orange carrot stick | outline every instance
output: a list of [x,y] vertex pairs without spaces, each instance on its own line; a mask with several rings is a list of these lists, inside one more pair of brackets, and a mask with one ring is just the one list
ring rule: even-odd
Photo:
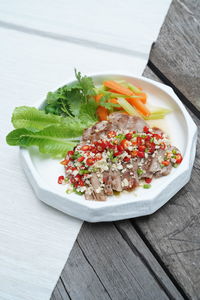
[[98,107],[96,112],[98,117],[100,121],[104,120],[108,120],[107,119],[109,113],[108,110],[104,107],[102,106],[100,106]]
[[103,95],[104,94],[99,94],[95,96],[95,102],[98,103],[99,103],[101,98]]
[[137,95],[141,98],[137,98],[140,100],[145,104],[147,101],[147,94],[143,92],[139,94],[135,94]]
[[112,80],[108,80],[110,81],[105,81],[104,80],[103,85],[106,87],[120,94],[129,96],[133,95],[133,92],[128,88],[127,88]]
[[137,98],[138,99],[132,98],[127,98],[126,100],[133,106],[142,114],[145,116],[149,116],[151,114],[149,110],[147,108],[142,101]]
[[[112,98],[107,101],[110,102],[108,103],[119,104],[117,100],[117,98]],[[120,110],[121,110],[121,107],[114,107],[115,109]]]

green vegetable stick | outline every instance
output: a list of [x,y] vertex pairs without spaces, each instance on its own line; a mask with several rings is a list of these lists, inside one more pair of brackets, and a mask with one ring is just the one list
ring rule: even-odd
[[127,114],[134,115],[141,117],[139,113],[133,108],[134,107],[130,105],[127,100],[123,99],[124,98],[120,98],[119,97],[118,102],[125,111],[129,113]]

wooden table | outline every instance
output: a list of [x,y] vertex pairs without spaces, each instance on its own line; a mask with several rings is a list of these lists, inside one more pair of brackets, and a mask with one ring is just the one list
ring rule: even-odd
[[[82,300],[111,299],[115,300],[132,299],[200,299],[200,181],[200,149],[198,141],[196,158],[190,182],[181,190],[164,206],[152,215],[130,220],[108,223],[100,223],[96,224],[84,223],[52,295],[51,300]],[[143,76],[165,83],[172,87],[181,100],[185,104],[195,123],[199,126],[200,108],[200,0],[173,0],[157,40],[152,47],[148,64],[143,72]],[[71,44],[81,45],[82,39],[57,34],[51,30],[53,22],[46,17],[45,21],[48,26],[41,29],[31,29],[34,22],[42,24],[43,20],[37,8],[28,15],[22,12],[25,23],[21,24],[21,16],[9,13],[8,9],[0,11],[0,27],[7,32],[1,32],[3,38],[10,29],[17,33],[11,37],[20,54],[21,50],[17,43],[23,43],[24,49],[29,50],[26,46],[26,41],[20,40],[19,32],[24,34],[29,43],[28,37],[34,37],[30,47],[36,47],[46,39],[48,47],[53,48],[56,54],[58,46],[53,47],[51,41],[60,41],[65,49]],[[18,91],[13,91],[14,96],[27,86],[34,92],[27,97],[38,98],[33,88],[41,82],[38,94],[42,93],[44,88],[47,90],[55,88],[59,85],[61,78],[57,77],[57,83],[51,76],[51,70],[48,66],[48,58],[45,62],[45,55],[41,56],[40,51],[36,49],[35,54],[41,64],[41,69],[45,67],[50,79],[47,85],[44,75],[40,75],[37,68],[27,69],[23,67],[22,72],[26,71],[26,76],[19,72],[17,80],[11,71],[13,81],[17,82]],[[114,56],[116,51],[129,55],[129,63],[132,51],[116,46],[113,50],[105,45],[101,45],[104,50],[108,50]],[[14,64],[16,60],[8,58],[6,66]],[[92,50],[94,42],[84,41]],[[53,61],[54,67],[59,74],[57,61]],[[35,73],[34,79],[30,82],[30,72]],[[20,59],[26,56],[26,50],[24,50]],[[8,78],[7,90],[9,89],[10,78]],[[18,82],[21,75],[24,82]],[[93,50],[93,59],[97,54]],[[31,56],[31,50],[25,58]],[[48,48],[45,54],[48,55]],[[31,16],[35,14],[35,19]],[[96,48],[101,46],[96,44]],[[22,103],[26,102],[22,99]]]
[[[133,219],[119,222],[91,224],[85,222],[81,230],[53,293],[51,300],[78,299],[92,300],[97,299],[157,299],[200,299],[200,183],[200,149],[198,141],[196,158],[190,182],[173,197],[166,205],[150,216]],[[186,106],[194,121],[199,127],[200,90],[200,2],[196,0],[174,0],[171,5],[156,42],[152,47],[148,64],[144,71],[143,76],[162,82],[171,86],[182,101]]]

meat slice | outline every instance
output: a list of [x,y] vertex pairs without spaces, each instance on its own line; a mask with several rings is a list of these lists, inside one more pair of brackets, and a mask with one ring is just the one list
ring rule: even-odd
[[[169,165],[162,168],[153,175],[157,178],[162,176],[166,176],[170,173],[172,168],[172,164],[170,163]],[[174,147],[175,146],[171,146],[166,150],[172,151],[173,150],[177,150],[175,151],[179,152],[178,148]]]
[[111,171],[104,171],[103,176],[103,181],[105,185],[104,189],[104,193],[107,195],[113,195],[112,182],[112,180]]
[[170,163],[169,165],[164,167],[160,170],[158,171],[154,174],[155,178],[158,178],[162,176],[166,176],[171,172],[172,166]]
[[133,131],[143,132],[143,130],[144,126],[148,126],[148,124],[142,119],[140,117],[127,115],[128,114],[118,113],[112,113],[111,115],[110,113],[108,120],[120,130],[124,130]]
[[96,174],[97,173],[93,173],[90,181],[94,191],[94,195],[97,201],[105,201],[106,199],[106,194],[105,196],[103,189],[102,191],[101,186],[98,178]]
[[[156,178],[163,176],[165,176],[169,174],[172,168],[171,162],[168,166],[165,166],[161,167],[161,163],[164,159],[166,152],[166,150],[163,150],[159,149],[157,153],[154,157],[151,162],[151,164],[148,171],[153,174]],[[172,149],[173,148],[168,148],[168,150]]]
[[84,195],[86,200],[95,200],[95,196],[93,192],[92,193],[88,193],[90,192],[86,189],[85,194]]
[[153,175],[153,173],[150,169],[150,168],[152,164],[152,162],[154,158],[150,155],[149,154],[148,158],[144,158],[144,163],[142,165],[142,169],[144,172],[140,177],[140,178],[144,178],[146,177],[151,178]]
[[116,171],[111,171],[112,187],[112,189],[118,192],[121,192],[122,191],[122,187],[120,173],[119,171],[115,170]]
[[123,190],[131,190],[137,186],[138,186],[137,181],[132,175],[131,176],[129,171],[127,171],[123,173],[122,178]]
[[93,142],[102,139],[106,138],[109,131],[117,131],[121,132],[128,131],[134,131],[143,132],[143,130],[144,126],[148,126],[148,124],[142,119],[136,116],[131,116],[126,114],[120,113],[113,113],[108,116],[108,121],[102,121],[97,123],[93,126],[89,128],[84,130],[82,138],[82,142],[86,142],[89,141]]
[[163,161],[164,159],[164,158],[166,151],[161,149],[159,149],[153,158],[152,157],[151,163],[148,170],[149,172],[154,173],[161,171],[162,168],[161,167],[160,161]]
[[137,172],[138,166],[138,160],[135,161],[130,164],[128,163],[123,163],[123,167],[126,171],[122,173],[121,178],[123,186],[123,190],[131,190],[138,186],[139,184],[139,180]]
[[82,141],[88,141],[86,140],[93,141],[97,140],[101,138],[102,138],[101,135],[104,136],[107,131],[108,121],[102,121],[97,123],[93,126],[84,130],[82,138]]

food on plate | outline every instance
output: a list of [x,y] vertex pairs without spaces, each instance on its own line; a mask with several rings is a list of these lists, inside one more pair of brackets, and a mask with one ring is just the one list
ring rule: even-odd
[[127,190],[131,190],[141,185],[145,188],[150,188],[151,179],[169,174],[172,168],[177,166],[183,161],[179,150],[170,144],[169,139],[163,131],[157,128],[150,128],[146,121],[151,120],[162,119],[172,111],[167,108],[154,107],[149,103],[147,93],[140,87],[128,81],[108,79],[104,80],[101,85],[95,86],[93,79],[75,71],[76,81],[59,88],[55,91],[48,93],[43,105],[39,108],[23,106],[15,108],[12,117],[12,123],[15,129],[7,135],[6,140],[9,145],[26,147],[37,146],[40,152],[47,154],[52,157],[64,158],[61,163],[65,169],[65,176],[61,175],[58,179],[59,184],[67,183],[69,187],[67,192],[73,191],[79,194],[85,194],[85,198],[101,201],[105,201],[107,196]]
[[40,152],[47,154],[53,157],[63,157],[68,150],[73,149],[76,144],[78,139],[82,134],[85,128],[92,126],[98,121],[107,120],[112,112],[119,111],[131,115],[136,115],[146,120],[161,119],[171,112],[168,108],[155,108],[151,106],[151,109],[147,107],[147,94],[141,88],[123,80],[121,81],[107,80],[103,82],[102,86],[95,86],[92,78],[86,76],[82,76],[80,72],[75,72],[77,81],[59,88],[54,92],[48,92],[44,105],[39,109],[32,107],[23,106],[15,108],[12,117],[12,122],[15,129],[8,134],[6,138],[8,144],[14,146],[20,146],[24,147],[37,146]]
[[68,152],[65,158],[61,163],[65,169],[65,176],[59,177],[58,182],[70,184],[67,192],[73,191],[79,194],[84,194],[86,199],[101,201],[105,201],[107,197],[112,195],[116,192],[121,192],[124,190],[130,191],[139,186],[142,180],[144,181],[143,188],[150,188],[152,179],[168,175],[173,167],[177,167],[182,162],[182,157],[180,151],[175,147],[170,144],[170,141],[164,132],[158,128],[149,128],[148,124],[142,119],[136,116],[131,116],[121,113],[114,113],[109,115],[108,120],[99,122],[84,131],[81,142],[71,151]]

